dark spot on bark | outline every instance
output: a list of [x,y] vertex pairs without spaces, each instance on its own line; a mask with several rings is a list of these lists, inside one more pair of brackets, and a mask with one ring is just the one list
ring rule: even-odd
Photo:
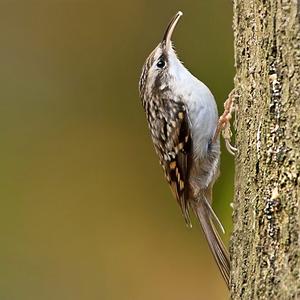
[[259,169],[260,169],[259,165],[259,161],[257,161],[256,164],[256,175],[260,174],[259,173]]

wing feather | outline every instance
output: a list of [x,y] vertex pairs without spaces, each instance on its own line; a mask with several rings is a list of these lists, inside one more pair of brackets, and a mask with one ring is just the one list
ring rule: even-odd
[[169,121],[171,130],[168,134],[167,144],[170,151],[169,160],[164,160],[163,164],[165,170],[166,176],[175,197],[180,206],[187,225],[191,226],[189,212],[188,191],[189,187],[188,183],[189,171],[189,162],[191,154],[191,135],[186,110],[183,104],[177,106],[176,113],[174,113],[173,118]]

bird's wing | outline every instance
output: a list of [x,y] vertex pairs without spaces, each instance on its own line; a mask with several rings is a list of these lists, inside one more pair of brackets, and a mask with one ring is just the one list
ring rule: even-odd
[[165,175],[180,206],[184,217],[187,224],[190,225],[189,209],[188,202],[188,188],[189,166],[189,162],[191,154],[191,136],[187,113],[185,106],[181,103],[175,103],[172,108],[172,113],[166,120],[166,137],[165,145],[168,150],[168,155],[161,159],[161,163],[165,171]]

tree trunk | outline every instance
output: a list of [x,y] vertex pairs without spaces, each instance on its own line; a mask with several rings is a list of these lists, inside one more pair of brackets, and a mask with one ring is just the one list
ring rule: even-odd
[[234,226],[230,249],[232,260],[231,289],[232,299],[284,299],[300,299],[300,211],[299,207],[300,141],[300,26],[297,0],[234,0],[234,26],[236,75],[235,79],[236,97],[236,143],[238,150],[236,157],[236,176],[233,220]]

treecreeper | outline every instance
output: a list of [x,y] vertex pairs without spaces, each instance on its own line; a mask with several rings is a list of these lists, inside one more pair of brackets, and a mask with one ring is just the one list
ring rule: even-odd
[[[219,174],[220,156],[220,132],[226,127],[231,116],[231,100],[227,101],[224,114],[219,118],[215,99],[208,87],[189,72],[178,58],[173,47],[171,39],[175,27],[182,14],[180,10],[171,20],[166,29],[161,41],[145,61],[139,83],[140,96],[145,112],[155,150],[158,156],[166,178],[179,205],[187,225],[191,226],[190,211],[194,212],[200,223],[214,258],[228,287],[230,278],[230,264],[228,252],[219,235],[215,225],[224,230],[212,208],[212,194],[213,186]],[[230,145],[227,140],[228,150],[233,150]]]

